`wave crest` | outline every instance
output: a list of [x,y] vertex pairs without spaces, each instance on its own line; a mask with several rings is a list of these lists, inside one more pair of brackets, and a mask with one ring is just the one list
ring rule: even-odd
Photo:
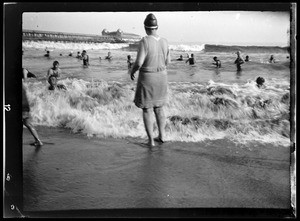
[[[281,89],[273,90],[255,91],[252,86],[256,82],[251,82],[241,86],[221,84],[211,81],[204,85],[193,83],[169,83],[169,101],[165,109],[167,119],[166,126],[166,140],[196,142],[208,139],[216,139],[227,138],[238,142],[251,141],[260,141],[270,143],[274,142],[284,144],[289,142],[290,115],[289,110],[289,96],[288,87],[283,85]],[[48,91],[47,82],[26,82],[33,123],[38,125],[69,128],[75,133],[79,132],[90,136],[124,138],[129,137],[135,137],[146,138],[142,117],[141,110],[134,105],[133,100],[135,83],[124,83],[100,81],[87,81],[75,79],[64,79],[59,82],[65,85],[67,90]],[[155,125],[155,134],[159,129]]]
[[169,49],[175,51],[194,52],[199,52],[204,50],[205,48],[205,44],[200,45],[194,44],[196,45],[191,45],[181,44],[179,45],[169,45]]
[[126,47],[130,44],[120,43],[93,43],[77,43],[63,42],[43,41],[23,41],[22,45],[25,49],[26,48],[45,49],[46,47],[49,49],[55,49],[76,50],[92,50],[90,49],[97,50],[112,50],[121,49]]

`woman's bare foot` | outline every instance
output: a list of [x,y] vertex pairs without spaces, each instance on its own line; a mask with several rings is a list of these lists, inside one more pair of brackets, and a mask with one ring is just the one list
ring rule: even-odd
[[31,144],[34,146],[43,146],[43,143],[39,140],[37,140],[33,143]]
[[155,145],[155,144],[154,140],[149,140],[148,143],[149,148],[150,147],[154,147]]
[[155,137],[157,138],[154,138],[154,141],[161,143],[164,143],[165,141],[159,137]]

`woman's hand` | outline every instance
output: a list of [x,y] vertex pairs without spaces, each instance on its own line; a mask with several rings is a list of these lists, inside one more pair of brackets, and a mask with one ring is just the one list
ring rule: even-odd
[[131,80],[134,80],[135,79],[135,75],[134,74],[136,73],[131,73]]

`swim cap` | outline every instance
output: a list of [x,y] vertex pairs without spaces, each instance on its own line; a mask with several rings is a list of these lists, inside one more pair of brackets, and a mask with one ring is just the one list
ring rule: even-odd
[[256,80],[257,84],[261,84],[260,85],[264,83],[265,81],[266,80],[262,77],[258,77]]
[[158,28],[157,20],[155,16],[151,13],[149,14],[148,14],[144,22],[144,24],[145,28],[149,28],[153,29]]

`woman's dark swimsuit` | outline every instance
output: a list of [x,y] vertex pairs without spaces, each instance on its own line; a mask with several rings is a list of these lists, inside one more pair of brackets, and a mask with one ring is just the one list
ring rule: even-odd
[[50,85],[51,83],[50,79],[53,77],[55,77],[57,79],[59,75],[58,72],[59,71],[57,71],[52,68],[50,68],[54,71],[53,72],[48,78],[48,81]]
[[89,60],[88,54],[85,59],[85,57],[83,57],[83,64],[84,66],[88,66]]
[[195,64],[194,59],[195,58],[189,58],[188,62],[189,62],[190,65],[194,65]]

